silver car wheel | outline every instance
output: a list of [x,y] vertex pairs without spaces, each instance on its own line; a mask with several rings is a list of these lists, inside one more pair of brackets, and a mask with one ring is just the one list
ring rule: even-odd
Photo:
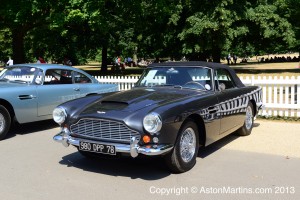
[[249,130],[252,128],[253,122],[253,112],[251,106],[248,106],[246,110],[246,114],[245,125],[246,129]]
[[5,120],[4,116],[0,113],[0,132],[2,132],[4,130],[5,126]]
[[191,128],[187,128],[183,133],[180,139],[180,154],[183,161],[187,163],[191,161],[194,156],[196,149],[196,138],[195,131]]

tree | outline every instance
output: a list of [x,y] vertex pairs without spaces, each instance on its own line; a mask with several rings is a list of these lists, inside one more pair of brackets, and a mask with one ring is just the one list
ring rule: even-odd
[[198,8],[186,19],[187,25],[179,36],[184,43],[183,49],[185,53],[193,55],[198,54],[204,54],[205,60],[210,53],[214,62],[220,62],[221,55],[234,51],[243,49],[244,53],[252,53],[262,51],[270,52],[272,48],[277,51],[290,46],[294,43],[295,39],[292,27],[285,15],[280,15],[280,6],[285,5],[285,0],[263,1],[248,1],[220,0],[214,1],[203,1],[191,4],[193,8]]
[[288,20],[288,16],[285,15],[289,13],[285,13],[281,12],[281,7],[286,7],[286,1],[278,0],[272,2],[275,4],[260,3],[252,7],[247,10],[247,20],[249,31],[244,39],[246,41],[252,41],[255,48],[256,52],[263,51],[270,53],[274,53],[282,51],[287,49],[293,45],[295,41],[295,37],[293,29],[291,24]]
[[24,44],[24,39],[27,33],[35,27],[44,26],[48,23],[49,15],[51,6],[50,2],[54,1],[40,1],[34,0],[36,1],[16,0],[3,0],[0,10],[0,18],[2,22],[0,26],[2,28],[7,28],[11,31],[12,44],[12,48],[14,63],[21,63],[26,62]]
[[[300,57],[300,20],[300,1],[298,0],[286,0],[287,6],[285,10],[285,12],[289,12],[290,13],[286,16],[289,16],[289,21],[291,24],[292,29],[295,33],[295,37],[296,39],[292,47],[293,47],[292,50],[298,52]],[[285,8],[280,8],[283,9]]]
[[232,0],[217,0],[215,1],[199,1],[191,3],[190,8],[191,6],[192,13],[186,20],[186,26],[179,35],[180,39],[184,41],[183,52],[188,55],[193,59],[197,59],[206,60],[211,55],[214,62],[220,62],[222,51],[229,51],[229,53],[234,40],[247,32],[247,26],[241,22],[245,11],[245,1],[240,1],[237,3]]
[[[16,64],[31,61],[40,54],[55,62],[60,62],[65,55],[72,58],[73,63],[83,64],[89,59],[101,58],[101,70],[106,72],[108,63],[117,55],[132,56],[135,52],[139,57],[150,58],[165,58],[169,57],[179,59],[184,55],[193,60],[207,60],[210,56],[216,63],[228,53],[255,54],[267,52],[271,53],[286,50],[299,50],[300,46],[299,4],[298,0],[213,0],[194,1],[190,0],[155,0],[151,1],[145,0],[136,1],[128,0],[12,0],[3,0],[0,9],[0,38],[3,38],[0,48],[6,47],[7,50],[1,52],[4,57],[12,53]],[[11,43],[11,47],[7,46]]]

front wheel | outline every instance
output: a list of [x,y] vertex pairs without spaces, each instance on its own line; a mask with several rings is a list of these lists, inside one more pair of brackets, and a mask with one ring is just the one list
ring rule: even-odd
[[11,120],[9,112],[7,110],[4,106],[0,105],[0,140],[4,139],[6,136],[10,128],[11,122]]
[[195,165],[199,147],[199,137],[198,128],[196,124],[191,120],[189,120],[183,125],[178,134],[177,140],[173,149],[170,153],[165,156],[165,158],[166,164],[173,173],[182,173],[187,171],[191,169]]
[[253,106],[251,102],[249,102],[247,106],[246,111],[245,120],[243,126],[239,129],[237,131],[238,135],[243,136],[245,136],[250,135],[252,130],[254,121]]

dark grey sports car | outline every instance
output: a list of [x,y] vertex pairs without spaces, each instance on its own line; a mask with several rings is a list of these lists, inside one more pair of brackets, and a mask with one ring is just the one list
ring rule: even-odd
[[53,118],[61,127],[61,132],[55,136],[54,140],[60,142],[65,146],[73,145],[77,147],[79,152],[88,157],[96,154],[121,155],[127,154],[134,158],[141,154],[149,156],[163,156],[169,169],[176,174],[189,170],[195,165],[199,147],[206,146],[235,131],[242,136],[251,134],[254,118],[262,104],[261,88],[255,86],[247,87],[243,84],[232,69],[225,65],[202,62],[171,62],[169,63],[151,64],[144,72],[133,90],[86,97],[70,101],[59,106],[53,111]]

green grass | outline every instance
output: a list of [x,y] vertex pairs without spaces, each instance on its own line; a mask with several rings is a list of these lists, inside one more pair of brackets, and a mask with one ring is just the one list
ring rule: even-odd
[[[239,76],[279,76],[285,76],[296,76],[294,77],[300,76],[300,72],[299,63],[295,62],[281,63],[262,63],[252,62],[250,63],[244,64],[230,65],[236,72]],[[104,73],[100,71],[100,64],[96,63],[86,65],[82,66],[74,66],[76,67],[84,70],[94,76],[117,75],[131,76],[135,75],[139,75],[143,72],[144,68],[136,67],[126,67],[125,71],[122,73],[116,73],[111,71],[109,66],[108,71]]]

